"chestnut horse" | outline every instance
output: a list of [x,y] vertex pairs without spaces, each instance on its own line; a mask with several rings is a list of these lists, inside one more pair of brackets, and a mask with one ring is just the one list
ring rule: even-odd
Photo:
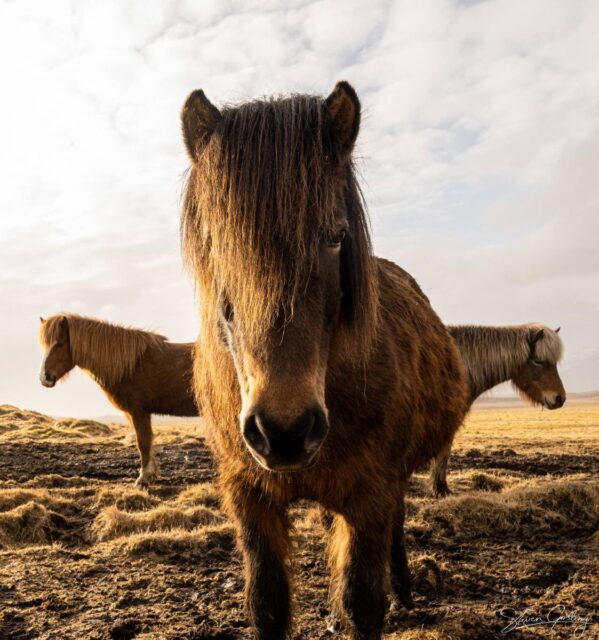
[[190,95],[182,110],[183,137],[191,160],[181,219],[184,258],[195,273],[200,301],[201,332],[194,359],[194,387],[206,421],[210,447],[217,461],[223,502],[236,524],[238,544],[244,556],[246,609],[258,640],[285,638],[291,626],[289,505],[300,499],[314,500],[335,514],[329,548],[335,610],[342,616],[354,640],[380,639],[387,605],[385,581],[391,558],[392,586],[402,601],[409,602],[409,578],[403,540],[403,499],[406,482],[415,467],[431,459],[454,436],[468,406],[465,372],[454,341],[426,300],[415,292],[395,264],[372,257],[367,218],[350,158],[360,124],[360,103],[351,85],[341,81],[327,99],[303,95],[259,100],[217,109],[199,89]]
[[84,370],[102,389],[111,403],[125,414],[135,430],[141,461],[141,469],[135,485],[148,485],[157,477],[158,467],[155,455],[151,418],[152,414],[179,416],[195,416],[199,414],[192,390],[192,362],[194,345],[190,343],[171,343],[163,336],[150,332],[120,326],[106,322],[73,314],[58,314],[45,320],[41,318],[40,342],[45,351],[40,373],[40,382],[47,387],[51,387],[77,365]]
[[[525,399],[534,404],[541,405],[551,410],[562,407],[566,398],[566,393],[556,365],[562,357],[563,345],[558,334],[559,328],[554,331],[538,323],[532,323],[516,326],[501,327],[487,326],[448,326],[449,331],[456,342],[467,371],[470,394],[470,405],[483,393],[495,386],[509,380]],[[447,483],[447,467],[452,445],[451,441],[434,459],[431,465],[431,480],[435,496],[444,496],[450,493]]]

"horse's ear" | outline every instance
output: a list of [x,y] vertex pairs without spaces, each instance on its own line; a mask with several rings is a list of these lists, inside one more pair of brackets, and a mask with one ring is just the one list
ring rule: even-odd
[[555,333],[559,333],[561,329],[561,327],[562,326],[558,327],[555,329]]
[[45,320],[44,318],[40,316],[39,319],[41,324],[42,324],[46,321]]
[[67,316],[62,316],[59,323],[59,335],[61,341],[67,341],[69,338],[69,325]]
[[199,89],[192,92],[187,99],[183,107],[181,115],[182,127],[184,141],[189,155],[192,161],[196,161],[200,152],[205,146],[209,140],[215,128],[222,116],[219,111],[206,97],[203,90]]
[[355,91],[351,85],[345,81],[341,81],[336,84],[334,89],[325,102],[329,120],[332,132],[343,154],[348,155],[352,150],[358,134],[360,124],[361,110],[361,106]]
[[530,344],[533,345],[537,343],[544,335],[544,328],[542,328],[538,329],[532,330],[530,338]]

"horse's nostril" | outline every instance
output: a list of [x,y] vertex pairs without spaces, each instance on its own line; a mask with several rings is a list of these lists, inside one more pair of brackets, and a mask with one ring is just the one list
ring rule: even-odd
[[271,449],[269,441],[266,435],[260,427],[258,417],[252,414],[245,420],[243,431],[243,436],[251,447],[258,453],[264,456],[269,455]]
[[555,399],[555,404],[558,408],[559,407],[563,406],[564,402],[564,400],[561,395],[557,395]]
[[269,467],[274,468],[305,464],[317,452],[325,438],[328,431],[328,422],[324,413],[320,407],[310,407],[290,422],[282,423],[265,414],[258,411],[248,416],[245,420],[242,431],[244,439],[249,448],[268,461]]

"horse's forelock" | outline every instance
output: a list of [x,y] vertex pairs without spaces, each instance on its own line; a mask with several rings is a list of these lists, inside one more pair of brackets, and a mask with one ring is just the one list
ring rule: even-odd
[[38,334],[39,342],[42,347],[47,349],[57,342],[60,334],[60,328],[61,322],[65,315],[58,314],[45,319],[40,325]]
[[542,337],[535,343],[535,352],[538,358],[556,365],[561,359],[563,355],[563,344],[561,339],[557,332],[543,325],[538,326],[543,329]]
[[[347,213],[350,230],[349,246],[343,251],[344,316],[348,325],[364,324],[367,314],[372,321],[372,259],[367,220],[352,168],[346,161],[338,157],[325,122],[323,99],[311,96],[293,96],[288,98],[250,102],[238,107],[225,107],[215,132],[189,176],[182,215],[183,252],[188,263],[194,267],[201,289],[207,289],[213,305],[226,295],[249,331],[261,332],[282,309],[292,315],[295,301],[302,293],[315,262],[323,234],[333,233],[339,209]],[[211,307],[204,290],[202,308]],[[260,305],[255,304],[259,292]]]

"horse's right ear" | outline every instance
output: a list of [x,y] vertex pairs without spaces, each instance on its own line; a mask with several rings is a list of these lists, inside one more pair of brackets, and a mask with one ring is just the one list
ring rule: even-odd
[[336,85],[333,91],[327,98],[325,103],[332,132],[341,150],[343,155],[348,155],[352,150],[358,134],[360,124],[361,112],[361,107],[356,93],[352,86],[346,81],[340,81]]
[[200,89],[192,92],[187,99],[182,110],[181,116],[183,135],[184,140],[187,150],[192,162],[196,161],[199,154],[208,142],[216,126],[222,117],[219,111],[206,97],[203,91]]
[[561,329],[561,327],[562,326],[558,327],[555,329],[555,333],[559,333]]
[[44,318],[40,316],[39,319],[41,324],[42,324],[46,321],[45,320]]

